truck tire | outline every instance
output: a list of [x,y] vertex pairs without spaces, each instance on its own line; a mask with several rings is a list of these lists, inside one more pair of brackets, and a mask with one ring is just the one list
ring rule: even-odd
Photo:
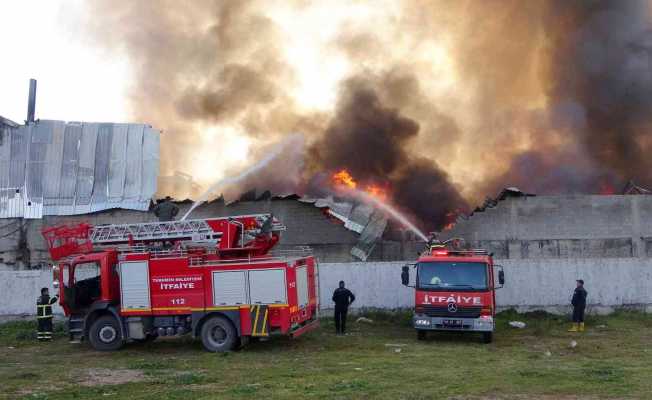
[[214,352],[226,352],[232,350],[235,346],[238,338],[236,330],[233,325],[228,319],[218,316],[209,318],[202,326],[201,331],[201,338],[203,346],[207,351]]
[[483,343],[488,344],[492,342],[493,340],[493,332],[484,332],[482,335],[482,341]]
[[427,332],[423,330],[417,330],[417,339],[421,341],[425,340],[426,338]]
[[89,331],[89,342],[94,349],[100,351],[114,351],[120,349],[124,343],[120,326],[117,320],[112,316],[106,315],[100,317],[93,322]]

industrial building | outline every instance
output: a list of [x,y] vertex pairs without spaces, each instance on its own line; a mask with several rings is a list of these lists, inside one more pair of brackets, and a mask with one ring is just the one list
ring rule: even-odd
[[445,238],[456,237],[465,238],[470,246],[489,249],[499,259],[576,258],[652,258],[652,198],[646,189],[630,185],[623,195],[572,195],[538,196],[524,193],[515,188],[504,189],[495,200],[490,200],[467,217],[460,217],[453,228],[443,234]]

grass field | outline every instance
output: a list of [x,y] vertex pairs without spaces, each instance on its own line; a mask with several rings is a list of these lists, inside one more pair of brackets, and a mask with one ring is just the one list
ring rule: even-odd
[[[568,334],[566,319],[543,314],[520,315],[510,312],[500,313],[494,344],[483,345],[475,335],[437,334],[423,342],[418,342],[405,314],[371,314],[374,324],[354,323],[350,316],[350,335],[338,337],[333,334],[332,320],[324,319],[321,329],[295,340],[281,338],[252,344],[244,350],[223,354],[212,354],[204,351],[200,343],[187,339],[162,339],[146,344],[132,344],[115,353],[98,353],[83,345],[68,345],[62,327],[58,327],[58,339],[52,343],[42,345],[33,340],[34,323],[14,322],[0,325],[0,398],[57,399],[105,398],[110,399],[293,399],[316,398],[350,399],[363,398],[395,399],[568,399],[619,398],[652,399],[652,315],[621,311],[608,317],[593,317],[588,322],[588,333]],[[529,325],[524,329],[511,328],[506,323],[511,320],[521,320]]]

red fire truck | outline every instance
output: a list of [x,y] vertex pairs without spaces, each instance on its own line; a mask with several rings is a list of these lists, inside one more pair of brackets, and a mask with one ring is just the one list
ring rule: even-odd
[[60,303],[69,319],[68,324],[72,342],[86,340],[97,350],[117,350],[126,342],[151,340],[161,336],[177,336],[188,334],[200,338],[207,351],[224,352],[246,344],[250,338],[263,338],[273,335],[287,335],[295,337],[318,327],[318,273],[317,264],[306,248],[280,255],[270,252],[285,227],[270,214],[258,214],[211,219],[94,226],[84,224],[46,228],[43,232],[53,260],[59,260],[53,271],[54,285],[58,288]]
[[[444,244],[434,244],[420,256],[415,264],[409,264],[403,267],[402,278],[403,285],[409,286],[409,267],[416,269],[415,290],[415,312],[413,318],[413,324],[419,340],[424,340],[428,331],[444,331],[477,332],[482,334],[483,342],[489,343],[493,340],[494,319],[496,308],[495,290],[503,286],[505,279],[502,267],[494,264],[491,254],[484,250],[456,250],[447,248]],[[498,269],[498,286],[494,281],[494,269]]]

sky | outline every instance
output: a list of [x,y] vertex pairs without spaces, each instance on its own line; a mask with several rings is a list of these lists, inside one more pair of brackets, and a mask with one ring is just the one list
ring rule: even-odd
[[29,78],[38,80],[36,111],[36,118],[73,121],[120,122],[130,122],[125,100],[129,79],[129,65],[126,57],[114,57],[85,39],[81,27],[77,25],[81,19],[76,17],[83,8],[83,0],[22,0],[18,1],[0,0],[0,15],[2,19],[0,26],[0,47],[1,51],[0,74],[0,115],[21,123],[26,119]]

